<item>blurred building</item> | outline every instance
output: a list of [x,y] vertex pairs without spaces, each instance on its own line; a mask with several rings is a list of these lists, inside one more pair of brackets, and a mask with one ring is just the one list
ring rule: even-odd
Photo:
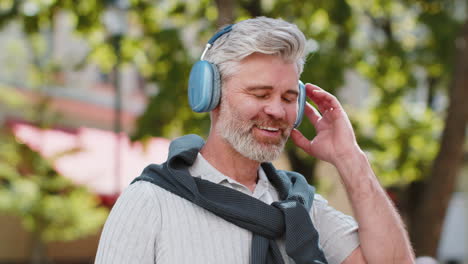
[[[102,71],[95,65],[80,66],[89,50],[83,41],[71,33],[71,23],[65,16],[57,15],[61,23],[56,23],[53,32],[44,32],[45,40],[34,44],[25,38],[19,25],[15,24],[8,25],[0,34],[0,93],[12,92],[25,102],[24,107],[13,109],[0,104],[0,127],[7,125],[13,129],[17,139],[25,143],[46,158],[69,149],[76,149],[80,151],[59,158],[54,165],[56,170],[76,183],[86,186],[100,197],[103,203],[111,206],[118,195],[142,170],[148,163],[159,163],[165,160],[169,141],[165,139],[149,139],[144,143],[131,143],[127,135],[134,131],[136,119],[144,111],[149,96],[155,92],[155,87],[146,84],[136,70],[130,66],[123,66],[107,72]],[[18,218],[0,214],[0,263],[28,263],[32,245],[32,236],[23,229]],[[69,242],[55,242],[47,244],[47,255],[56,263],[93,263],[100,232],[85,238]],[[46,123],[54,125],[49,129],[45,130],[36,128],[37,117],[30,119],[40,107],[33,108],[29,106],[46,102],[48,107],[44,112]],[[48,72],[38,72],[30,68],[34,61]],[[33,54],[31,45],[44,45],[40,54]],[[120,91],[120,111],[116,111],[117,104],[116,91],[117,87]]]
[[[70,32],[70,26],[67,19],[63,19],[63,23],[57,23],[54,32],[44,32],[44,51],[36,55],[27,44],[32,45],[22,34],[19,25],[14,24],[8,25],[0,35],[0,47],[4,52],[0,52],[0,81],[3,90],[9,87],[21,92],[30,102],[35,102],[46,97],[50,102],[51,110],[61,114],[53,121],[59,125],[68,128],[77,128],[84,126],[113,130],[115,123],[115,87],[112,82],[118,78],[122,101],[121,108],[121,129],[126,132],[133,131],[136,117],[144,111],[150,90],[154,93],[154,87],[146,84],[134,68],[130,66],[122,66],[117,70],[106,72],[100,71],[96,65],[81,66],[89,50],[85,43]],[[35,60],[39,60],[38,64],[47,70],[38,73],[36,69],[30,69]],[[15,113],[9,112],[8,116],[21,118],[23,113]]]

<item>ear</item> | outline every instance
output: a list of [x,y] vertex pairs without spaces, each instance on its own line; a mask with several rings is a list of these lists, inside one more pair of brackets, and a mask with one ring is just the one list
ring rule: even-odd
[[221,109],[220,111],[221,100],[220,100],[216,107],[211,111],[210,112],[210,118],[212,121],[212,122],[216,120],[217,120],[217,119],[220,114]]
[[210,120],[210,134],[215,131],[216,125],[219,120],[220,110],[219,104],[216,108],[209,112]]

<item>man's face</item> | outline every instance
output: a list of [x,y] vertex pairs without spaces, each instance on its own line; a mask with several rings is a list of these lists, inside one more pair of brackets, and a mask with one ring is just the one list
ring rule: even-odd
[[285,63],[280,57],[262,54],[253,54],[241,61],[237,73],[225,81],[216,129],[219,134],[238,152],[249,159],[261,162],[271,161],[278,158],[288,138],[297,115],[298,73],[295,63]]

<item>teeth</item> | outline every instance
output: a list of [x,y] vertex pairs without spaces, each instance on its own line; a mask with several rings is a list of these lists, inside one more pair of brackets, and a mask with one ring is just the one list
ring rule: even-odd
[[259,128],[265,130],[275,132],[280,130],[277,128],[268,127],[258,126]]

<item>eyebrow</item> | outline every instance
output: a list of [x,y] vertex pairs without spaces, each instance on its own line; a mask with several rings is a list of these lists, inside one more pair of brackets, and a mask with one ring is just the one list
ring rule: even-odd
[[[271,86],[253,86],[251,87],[247,87],[246,90],[250,92],[261,90],[273,90],[273,87]],[[293,94],[297,96],[299,93],[299,92],[295,90],[290,89],[286,91],[286,93],[291,94]]]

